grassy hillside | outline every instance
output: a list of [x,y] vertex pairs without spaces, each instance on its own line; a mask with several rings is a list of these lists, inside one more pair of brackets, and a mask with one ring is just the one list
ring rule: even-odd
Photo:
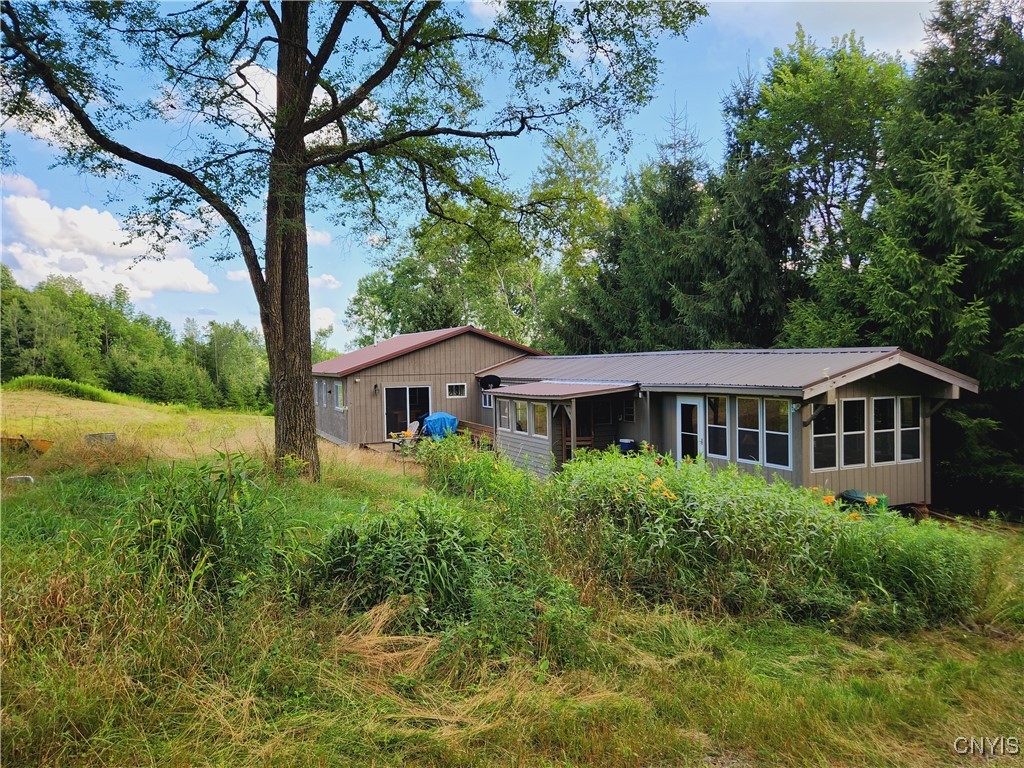
[[[594,462],[565,477],[561,488],[537,486],[499,460],[458,450],[428,456],[427,471],[384,457],[325,445],[323,484],[267,476],[258,458],[273,436],[269,418],[75,401],[44,393],[3,393],[3,432],[57,439],[58,445],[41,459],[5,456],[3,474],[30,472],[38,483],[5,486],[0,557],[3,595],[2,758],[3,765],[559,766],[970,765],[951,749],[956,736],[1024,736],[1024,652],[1018,619],[1024,558],[1021,534],[997,533],[992,581],[980,585],[968,618],[928,622],[925,630],[878,633],[824,618],[793,623],[760,606],[737,608],[696,600],[677,577],[698,561],[636,560],[637,530],[602,527],[605,557],[596,563],[564,516],[593,508],[587,515],[621,514],[614,495],[597,491],[611,476],[622,482],[628,467]],[[667,510],[691,488],[718,491],[668,475],[653,493],[628,495],[631,513]],[[791,568],[772,552],[781,540],[762,536],[728,555],[738,567]],[[85,445],[79,436],[93,431],[118,432],[118,447]],[[225,448],[248,451],[254,458],[212,456]],[[743,498],[754,505],[755,489],[743,487]],[[808,514],[824,514],[806,498]]]

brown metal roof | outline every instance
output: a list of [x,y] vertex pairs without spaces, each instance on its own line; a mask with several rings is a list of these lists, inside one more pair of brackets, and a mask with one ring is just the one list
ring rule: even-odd
[[315,364],[312,369],[315,375],[345,376],[446,340],[467,333],[473,333],[523,351],[529,355],[544,355],[544,353],[470,325],[465,326],[399,335],[370,346]]
[[500,397],[505,396],[522,399],[557,400],[585,397],[635,390],[636,384],[606,383],[586,383],[542,381],[538,382],[494,388],[488,392]]
[[651,389],[730,390],[772,390],[776,393],[807,397],[895,365],[904,365],[944,381],[977,392],[977,381],[946,368],[901,351],[898,347],[867,347],[863,348],[679,351],[576,356],[525,357],[488,370],[501,378],[632,384]]

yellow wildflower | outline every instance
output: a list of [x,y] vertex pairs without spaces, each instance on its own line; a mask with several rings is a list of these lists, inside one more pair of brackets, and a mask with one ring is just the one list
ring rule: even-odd
[[873,496],[868,495],[865,500],[866,504],[870,506],[875,504],[878,502],[878,498]]
[[833,504],[835,501],[835,496],[833,495],[827,495],[823,496],[823,501],[827,504]]
[[819,486],[814,486],[810,489],[813,490],[811,491],[816,493],[820,491]]
[[861,519],[861,517],[855,510],[848,515],[846,519],[855,521]]

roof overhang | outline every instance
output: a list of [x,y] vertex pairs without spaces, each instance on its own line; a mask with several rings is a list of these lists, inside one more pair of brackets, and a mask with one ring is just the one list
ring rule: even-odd
[[803,388],[802,394],[803,400],[809,400],[838,388],[897,366],[903,366],[943,382],[949,386],[947,399],[958,399],[960,388],[973,393],[978,393],[979,384],[977,380],[907,352],[898,349],[883,357],[847,370],[833,377],[824,378]]
[[600,382],[575,382],[539,381],[530,383],[500,387],[489,390],[489,394],[517,399],[550,400],[567,400],[575,398],[584,398],[617,393],[636,391],[638,386],[634,383]]

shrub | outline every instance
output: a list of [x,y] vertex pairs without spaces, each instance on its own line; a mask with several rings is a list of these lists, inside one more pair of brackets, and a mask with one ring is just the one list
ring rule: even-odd
[[567,539],[589,544],[576,549],[590,552],[591,565],[612,584],[649,598],[677,600],[697,608],[724,608],[732,613],[778,614],[796,620],[827,620],[849,630],[902,629],[968,617],[976,608],[976,597],[985,564],[995,546],[992,538],[931,523],[918,526],[883,508],[863,518],[824,501],[819,493],[730,468],[716,471],[701,461],[677,465],[672,459],[648,452],[638,456],[624,456],[615,451],[582,453],[551,481],[553,499]]
[[437,491],[466,495],[482,501],[492,502],[504,510],[517,514],[534,509],[538,501],[540,485],[532,476],[516,467],[509,459],[490,450],[478,450],[467,435],[450,435],[441,440],[424,440],[419,443],[416,456],[426,470],[427,483]]
[[188,593],[203,591],[225,596],[242,592],[272,570],[274,549],[274,533],[270,512],[270,498],[259,478],[263,467],[240,454],[222,455],[220,463],[200,463],[187,467],[177,466],[158,472],[140,495],[129,503],[129,515],[135,525],[131,548],[140,556],[142,567],[153,575],[183,586]]
[[443,631],[484,655],[534,650],[557,662],[566,662],[579,656],[586,643],[587,616],[570,584],[554,576],[543,557],[513,529],[498,528],[451,501],[429,494],[386,515],[345,524],[334,529],[325,540],[321,555],[323,580],[329,584],[343,584],[351,590],[352,607],[363,611],[388,600],[405,600],[408,606],[403,627],[416,631]]

